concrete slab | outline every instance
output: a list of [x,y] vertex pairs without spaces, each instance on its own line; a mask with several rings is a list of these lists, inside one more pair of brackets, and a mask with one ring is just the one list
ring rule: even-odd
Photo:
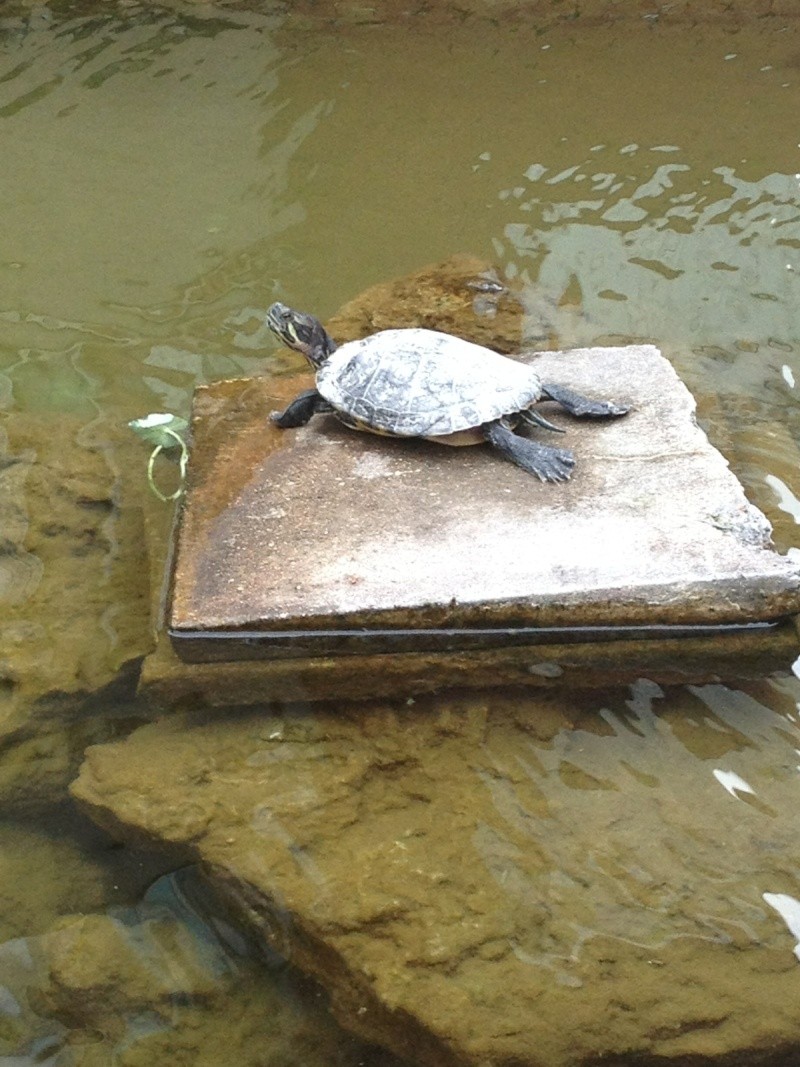
[[543,378],[632,406],[629,416],[609,422],[578,421],[554,407],[546,413],[569,432],[563,440],[576,454],[575,475],[566,485],[542,484],[484,447],[449,449],[429,442],[392,440],[350,431],[331,416],[317,416],[303,429],[281,432],[267,423],[266,414],[309,383],[305,378],[252,379],[201,388],[196,395],[190,479],[178,536],[168,626],[177,653],[188,661],[488,648],[500,645],[657,637],[706,637],[718,627],[764,625],[800,611],[799,566],[771,549],[769,522],[749,501],[725,461],[694,422],[694,399],[667,362],[652,345],[541,353],[521,357],[535,364]]

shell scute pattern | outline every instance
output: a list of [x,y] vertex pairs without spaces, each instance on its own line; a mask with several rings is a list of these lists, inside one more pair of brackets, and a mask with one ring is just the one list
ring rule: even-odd
[[526,408],[541,397],[541,384],[537,375],[528,367],[481,347],[450,335],[422,329],[386,330],[362,340],[344,344],[328,358],[317,374],[317,389],[334,407],[379,430],[401,436],[438,436],[466,430]]

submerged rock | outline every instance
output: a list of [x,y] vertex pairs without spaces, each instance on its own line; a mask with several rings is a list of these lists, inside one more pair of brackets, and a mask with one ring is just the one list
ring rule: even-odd
[[167,867],[162,856],[133,857],[127,850],[117,848],[90,824],[77,817],[71,805],[61,800],[66,813],[50,811],[46,830],[30,823],[15,823],[7,819],[0,823],[0,943],[26,935],[41,933],[62,916],[80,911],[100,910],[108,901],[135,898]]
[[177,857],[197,859],[256,934],[322,982],[343,1025],[425,1067],[512,1065],[516,1067],[573,1067],[601,1062],[749,1062],[799,1043],[795,939],[773,905],[797,894],[794,864],[797,737],[784,716],[718,685],[669,695],[643,682],[630,691],[585,696],[582,706],[555,696],[498,695],[407,704],[262,711],[225,718],[183,715],[143,727],[124,742],[91,748],[73,793],[91,816],[122,840],[171,848]]
[[[15,414],[6,420],[0,442],[0,743],[4,756],[0,770],[0,797],[7,803],[50,802],[73,774],[84,745],[110,735],[115,728],[104,728],[87,706],[87,699],[103,691],[107,701],[133,696],[141,657],[151,648],[150,587],[141,492],[147,455],[125,428],[89,432],[77,417]],[[140,478],[127,482],[127,472],[142,471]],[[126,448],[130,450],[131,464],[123,462]]]
[[558,300],[540,291],[502,277],[495,264],[474,255],[458,254],[405,276],[371,286],[343,306],[327,323],[328,332],[339,343],[362,338],[381,330],[393,328],[421,327],[443,331],[503,353],[517,352],[522,348],[573,346],[591,339],[591,332],[583,322],[581,310],[566,297]]
[[237,1067],[286,1067],[287,1063],[313,1067],[399,1067],[391,1056],[367,1049],[332,1023],[318,991],[284,968],[268,970],[249,951],[246,942],[221,916],[199,913],[183,891],[199,889],[189,871],[156,882],[140,905],[99,914],[66,917],[43,936],[0,943],[0,965],[4,984],[0,988],[0,1061],[6,1062],[5,1053],[39,1063],[43,1049],[61,1065],[80,1067],[135,1067],[161,1063],[216,1067],[229,1060],[233,1048]]
[[439,330],[506,352],[518,351],[523,341],[523,306],[519,286],[510,288],[490,262],[475,256],[462,254],[423,268],[413,273],[371,286],[340,308],[327,325],[330,335],[339,343],[364,337],[381,330],[393,328],[422,327]]
[[[13,483],[13,493],[4,495],[4,516],[13,509],[13,522],[4,522],[5,556],[21,562],[32,556],[36,561],[36,575],[1,587],[0,657],[12,664],[6,688],[30,702],[48,695],[95,691],[115,680],[126,664],[145,653],[150,643],[148,573],[143,534],[144,520],[140,493],[125,493],[123,453],[125,428],[114,434],[113,443],[98,432],[91,441],[80,419],[62,415],[57,418],[17,414],[6,423],[8,440],[0,440],[0,475]],[[134,438],[128,446],[131,454],[142,457],[141,471],[147,462]]]

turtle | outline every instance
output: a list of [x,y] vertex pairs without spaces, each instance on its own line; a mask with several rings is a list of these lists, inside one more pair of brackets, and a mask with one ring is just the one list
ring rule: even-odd
[[304,426],[316,413],[333,413],[350,428],[396,437],[422,438],[451,446],[488,442],[504,457],[545,482],[566,482],[576,462],[570,450],[547,446],[514,432],[527,423],[564,433],[532,408],[538,401],[552,400],[576,417],[611,418],[625,415],[629,409],[609,401],[588,399],[568,387],[543,382],[530,366],[450,334],[423,328],[388,329],[338,347],[317,318],[276,301],[268,309],[266,323],[286,346],[304,355],[316,373],[315,388],[304,390],[280,412],[271,412],[271,422],[282,429]]

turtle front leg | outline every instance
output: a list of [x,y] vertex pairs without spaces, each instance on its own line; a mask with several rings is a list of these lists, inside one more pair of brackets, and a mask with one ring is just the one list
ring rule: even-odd
[[567,387],[549,383],[542,383],[542,399],[553,399],[575,417],[594,417],[598,418],[617,417],[627,414],[629,409],[609,401],[599,401],[588,398]]
[[310,389],[302,392],[281,412],[271,412],[269,418],[276,426],[282,429],[299,427],[307,424],[314,414],[331,412],[333,408],[319,393],[316,389]]
[[570,478],[575,462],[573,454],[568,450],[544,446],[533,440],[518,436],[499,421],[484,424],[481,428],[486,440],[490,443],[509,460],[530,473],[535,474],[542,482],[562,482]]

